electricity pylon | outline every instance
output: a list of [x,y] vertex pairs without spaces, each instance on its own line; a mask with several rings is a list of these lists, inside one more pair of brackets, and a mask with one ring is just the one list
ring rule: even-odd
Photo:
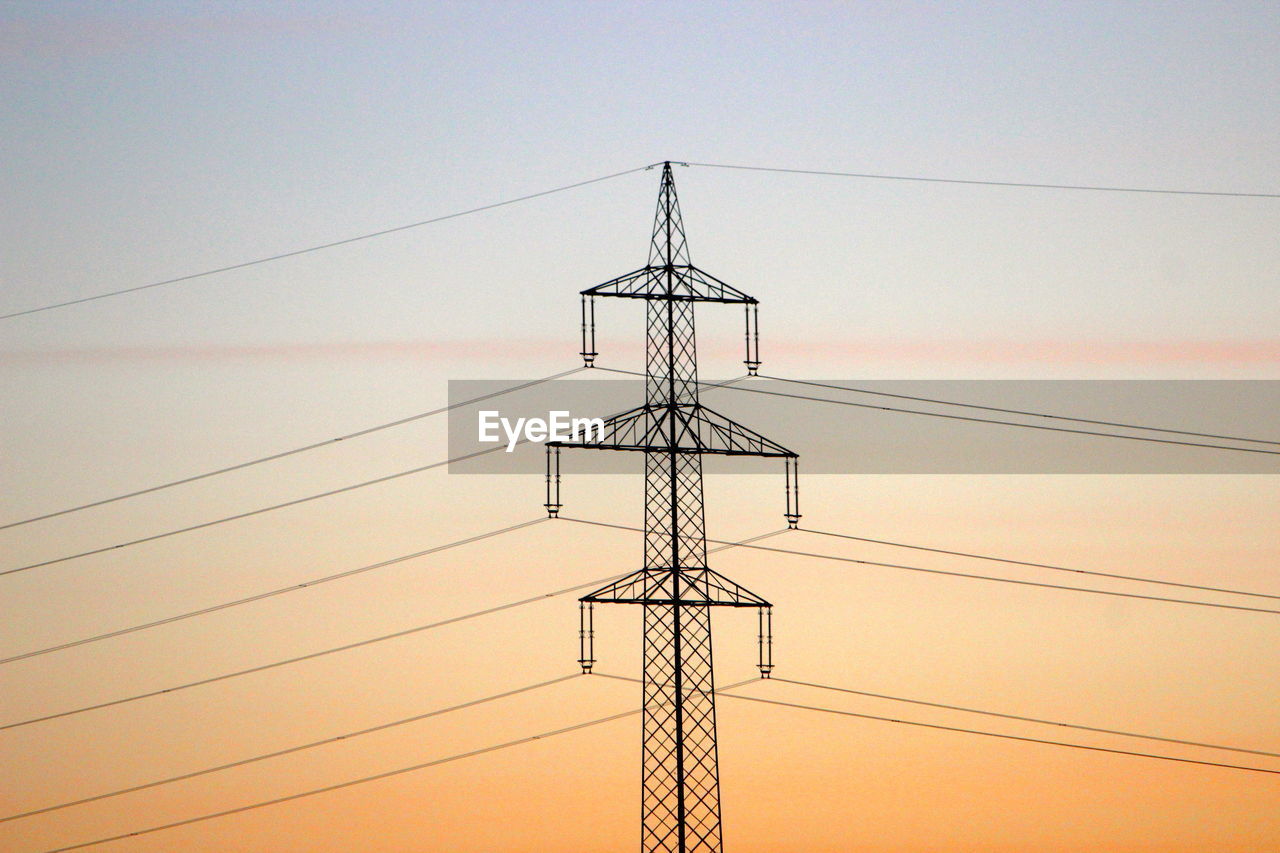
[[745,305],[748,373],[755,374],[758,364],[757,300],[695,267],[690,260],[670,162],[663,165],[660,193],[647,266],[582,292],[584,363],[591,367],[595,357],[594,298],[610,296],[646,300],[647,336],[644,405],[607,419],[603,435],[592,441],[548,442],[547,510],[553,517],[559,512],[560,449],[572,447],[645,453],[644,568],[581,598],[580,665],[588,673],[594,664],[592,612],[596,603],[626,603],[644,606],[642,817],[642,853],[721,853],[722,847],[710,607],[757,607],[759,621],[760,673],[767,678],[772,668],[770,603],[707,566],[702,474],[702,454],[783,457],[787,478],[786,518],[793,528],[798,520],[798,491],[792,489],[798,455],[699,403],[694,316],[697,301]]

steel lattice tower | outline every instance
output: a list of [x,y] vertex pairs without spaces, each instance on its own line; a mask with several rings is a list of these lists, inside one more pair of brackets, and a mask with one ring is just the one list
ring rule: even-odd
[[702,454],[747,455],[784,458],[787,476],[787,518],[792,527],[798,519],[798,498],[792,498],[797,454],[700,405],[698,389],[694,310],[695,302],[743,304],[746,310],[747,366],[752,375],[758,366],[757,300],[691,265],[671,167],[663,163],[660,193],[647,266],[583,292],[583,359],[591,367],[595,357],[594,297],[611,296],[646,300],[645,404],[606,420],[604,435],[597,441],[548,442],[548,513],[559,514],[559,449],[569,447],[643,452],[645,456],[644,564],[641,569],[581,599],[580,663],[586,673],[594,666],[592,617],[596,603],[630,603],[644,606],[643,681],[642,818],[642,853],[720,853],[722,848],[710,607],[757,607],[760,621],[760,673],[766,678],[771,670],[771,604],[707,567],[702,474]]

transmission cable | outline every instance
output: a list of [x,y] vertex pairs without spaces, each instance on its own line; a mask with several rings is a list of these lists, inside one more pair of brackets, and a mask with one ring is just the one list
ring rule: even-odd
[[500,443],[494,446],[387,475],[276,504],[120,543],[1,571],[0,576],[18,573],[74,560],[202,529],[246,518],[375,485],[505,449]]
[[1045,431],[1180,446],[1269,455],[1280,455],[1280,450],[1235,446],[1133,435],[1003,420],[871,404],[741,386],[728,386],[731,390],[813,401],[858,408],[931,417],[974,423],[980,423]]
[[[855,695],[901,702],[949,710],[959,711],[1019,721],[1063,727],[1098,733],[1110,734],[1182,745],[1252,754],[1269,757],[1280,758],[1280,753],[1271,752],[1127,732],[994,712],[854,690],[816,683],[787,679],[772,675],[765,679],[752,679],[756,681],[765,680],[821,689]],[[627,682],[642,683],[642,679],[600,672],[596,672],[600,677]],[[720,689],[726,691],[740,684]],[[748,698],[741,695],[730,698]]]
[[1164,755],[1137,751],[1056,741],[938,724],[907,720],[758,697],[725,692],[720,694],[726,697],[765,704],[820,712],[862,719],[881,721],[917,727],[1032,743],[1113,754],[1147,758],[1196,765],[1280,775],[1280,770]]
[[[1039,588],[1086,593],[1098,595],[1239,611],[1280,615],[1280,611],[1263,608],[1195,600],[1179,599],[1126,592],[1068,586],[1035,581],[974,574],[946,570],[867,560],[754,544],[742,544],[738,547],[810,558],[938,575],[987,581]],[[636,532],[643,532],[640,527],[561,516],[567,521]],[[707,538],[708,543],[721,541]]]
[[[202,529],[374,485],[473,458],[504,449],[500,443],[491,447],[395,473],[292,500],[100,548],[0,571],[1,576],[27,571]],[[1122,439],[1275,455],[1280,455],[1280,451],[1234,447],[1138,436],[1130,436],[1033,424],[1025,424],[964,416],[904,409],[750,388],[724,383],[698,383],[733,390],[810,400],[850,406],[959,420],[998,424],[1033,429],[1092,435]],[[631,372],[610,368],[597,368],[613,372],[626,373]]]
[[972,553],[857,536],[805,527],[797,527],[799,531],[835,538],[981,560],[1100,577],[1206,591],[1270,599],[1280,599],[1280,595],[1228,588],[1194,584],[1144,577],[1066,567],[1043,563],[1011,559]]
[[[802,394],[737,385],[722,385],[728,390],[811,401],[864,409],[939,418],[965,422],[980,423],[1037,430],[1171,445],[1280,456],[1280,450],[1225,445],[1115,433],[1108,432],[1020,422],[920,410],[846,400],[841,400]],[[602,367],[598,369],[641,376],[638,372]],[[1238,439],[1249,441],[1259,441],[1252,439]]]
[[1244,753],[1280,759],[1280,753],[1254,749],[1201,742],[1104,728],[991,711],[857,690],[810,682],[771,676],[771,680],[783,683],[879,699],[1019,721],[1074,729],[1084,731],[1157,741],[1179,745]]
[[62,853],[116,841],[127,839],[297,800],[460,760],[478,756],[599,725],[639,714],[642,709],[632,709],[581,723],[528,736],[509,741],[408,766],[285,796],[142,829],[50,850],[45,853]]
[[129,634],[220,611],[284,594],[314,587],[328,582],[345,578],[498,536],[538,524],[550,519],[543,517],[429,548],[364,566],[293,584],[287,586],[144,623],[130,626],[0,659],[1,665]]
[[[126,839],[292,801],[451,762],[485,754],[547,738],[580,730],[640,714],[643,709],[637,708],[581,723],[446,757],[294,794],[234,808],[78,844],[57,848],[45,853],[63,853],[96,845]],[[733,689],[760,679],[752,678],[723,687],[715,692]]]
[[624,575],[616,575],[480,610],[374,637],[322,650],[156,690],[6,724],[0,726],[1,731],[72,716],[87,712],[121,705],[148,698],[175,693],[192,688],[220,682],[242,676],[274,669],[427,631],[511,609],[618,579]]
[[1196,437],[1274,445],[1280,445],[1280,441],[1151,426],[1137,425],[1128,423],[1093,419],[969,403],[855,387],[851,387],[815,381],[793,379],[766,374],[757,374],[760,378],[779,382],[825,388],[876,396],[1001,413],[1056,420]]
[[[0,314],[0,320],[17,317],[183,282],[328,249],[444,221],[597,183],[652,168],[655,164],[650,164],[458,212],[239,263],[177,277],[4,314]],[[980,180],[797,169],[709,163],[685,162],[684,166],[823,176],[832,176],[882,180],[1007,187],[1155,194],[1253,198],[1280,198],[1280,194],[1088,185],[1079,185]]]
[[[371,486],[507,449],[500,442],[493,446],[384,476],[280,503],[120,543],[36,563],[0,571],[0,576],[31,570],[149,542],[238,520]],[[712,383],[712,387],[729,387],[729,383],[739,381],[745,376],[723,383]],[[512,443],[511,448],[531,442],[526,436]],[[573,372],[586,368],[576,368]]]
[[[550,520],[546,516],[437,546],[356,568],[195,610],[39,649],[0,659],[0,665],[88,644],[161,626],[287,593],[309,588],[328,582],[348,577],[498,536]],[[789,528],[784,528],[742,541],[753,542],[785,532]],[[707,553],[713,553],[730,546],[718,546]]]
[[641,166],[622,171],[510,199],[436,217],[299,249],[177,277],[13,312],[0,315],[0,320],[8,319],[140,291],[179,283],[254,266],[375,238],[530,200],[608,180],[647,169],[651,166]]
[[363,429],[351,433],[183,478],[103,499],[0,525],[2,530],[53,518],[182,485],[287,457],[427,418],[465,406],[569,376],[587,368],[579,367],[523,383],[470,399]]
[[303,751],[416,722],[460,710],[467,709],[543,688],[583,676],[578,672],[455,705],[418,714],[405,718],[279,750],[207,768],[133,786],[36,809],[0,818],[0,823],[16,820],[152,788]]
[[819,170],[711,163],[687,162],[681,165],[695,167],[820,176],[842,177],[881,180],[1020,188],[1126,193],[1253,198],[1280,198],[1280,193],[1217,191],[1094,185],[1059,184],[948,178]]
[[[610,583],[626,576],[625,573],[601,578],[545,593],[371,638],[244,669],[130,696],[0,725],[0,731],[16,728],[125,704],[269,670],[435,629],[531,604],[573,592]],[[735,542],[726,542],[707,552],[712,553],[734,547],[746,547],[750,543],[786,532],[785,528]]]

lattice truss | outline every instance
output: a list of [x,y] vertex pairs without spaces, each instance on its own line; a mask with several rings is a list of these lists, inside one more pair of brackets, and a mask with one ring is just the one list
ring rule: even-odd
[[701,461],[699,456],[676,456],[673,470],[670,456],[655,454],[646,457],[645,567],[583,597],[581,601],[595,603],[628,603],[654,605],[680,604],[710,606],[769,607],[769,602],[707,566],[702,492]]
[[696,348],[693,304],[689,302],[660,301],[655,299],[646,303],[646,404],[650,406],[663,404],[680,405],[696,404],[698,399]]
[[646,606],[644,622],[642,848],[643,853],[721,853],[719,785],[710,617],[710,607],[670,606]]
[[[558,455],[561,447],[645,452],[646,456],[644,568],[582,598],[584,617],[581,662],[587,672],[594,663],[589,616],[596,603],[630,603],[644,605],[644,657],[642,849],[645,853],[721,853],[721,837],[710,611],[713,606],[760,607],[763,627],[769,602],[707,567],[701,455],[711,454],[783,457],[792,465],[797,454],[698,403],[694,302],[736,302],[748,305],[748,365],[758,364],[751,348],[751,312],[758,301],[691,265],[669,162],[664,168],[648,266],[583,292],[584,297],[611,296],[646,299],[646,404],[606,420],[603,436],[587,442],[548,442],[548,509],[553,515],[560,507],[558,489],[552,494],[551,452],[556,455],[555,483],[559,483]],[[584,361],[594,359],[594,311],[584,299]],[[767,665],[761,631],[761,673],[767,675],[772,660]]]
[[666,301],[697,301],[756,304],[756,299],[693,265],[691,261],[672,174],[668,163],[664,169],[649,251],[649,258],[646,266],[583,291],[584,296],[608,296],[649,299],[660,298]]
[[548,442],[549,447],[600,449],[648,452],[656,447],[679,454],[743,455],[769,457],[796,458],[795,453],[721,414],[699,404],[670,405],[661,403],[645,405],[605,419],[601,435],[590,440]]
[[647,299],[656,297],[667,299],[667,289],[671,290],[670,299],[679,302],[707,302],[756,304],[757,300],[725,282],[693,265],[676,263],[671,265],[652,265],[641,268],[583,291],[583,295]]

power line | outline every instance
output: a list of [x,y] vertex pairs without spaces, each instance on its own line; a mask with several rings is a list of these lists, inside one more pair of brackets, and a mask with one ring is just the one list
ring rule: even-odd
[[[379,636],[240,670],[129,696],[6,724],[0,725],[0,731],[7,730],[134,702],[269,670],[435,629],[527,605],[617,580],[626,575],[613,575],[564,588]],[[707,552],[712,553],[734,547],[743,547],[755,542],[787,531],[780,529],[736,542],[725,542]]]
[[207,768],[133,786],[36,809],[0,818],[0,823],[21,819],[156,787],[299,752],[420,721],[459,710],[467,709],[553,685],[583,676],[579,671],[571,674],[495,694],[448,707],[417,714],[409,717],[279,750]]
[[[1134,593],[1060,585],[1034,581],[974,574],[900,564],[858,559],[754,544],[741,544],[740,547],[831,561],[896,569],[929,574],[987,581],[1039,588],[1086,593],[1098,595],[1239,611],[1280,615],[1280,611],[1268,609],[1213,602],[1170,598]],[[613,523],[581,519],[562,516],[567,521],[636,532],[642,532],[640,528]],[[718,542],[722,540],[707,538],[707,542]]]
[[[819,397],[809,395],[735,385],[725,385],[729,390],[826,403],[857,408],[939,418],[974,423],[980,423],[1037,430],[1171,445],[1280,456],[1280,450],[1272,450],[1151,437],[1028,423],[920,410]],[[637,372],[611,368],[601,367],[597,369],[640,376]]]
[[793,379],[758,373],[761,378],[781,382],[853,392],[861,394],[994,412],[1113,427],[1233,441],[1280,445],[1279,441],[1133,424],[1122,422],[1091,419],[1032,411],[961,402],[854,387],[843,386],[830,383]]
[[[788,683],[804,686],[959,711],[963,711],[1015,720],[1045,724],[1191,746],[1248,753],[1271,757],[1280,757],[1275,753],[1110,730],[1004,714],[846,689],[770,676],[769,679],[754,679],[725,687],[715,692],[726,697],[881,721],[1046,744],[1212,766],[1266,773],[1280,774],[1280,770],[1275,770],[1205,761],[1052,741],[899,719],[839,710],[725,692],[745,684],[764,680]],[[600,672],[595,674],[604,678],[640,684],[640,679]]]
[[[287,593],[309,588],[325,583],[480,541],[524,528],[549,520],[546,516],[507,527],[360,567],[195,610],[47,647],[0,659],[0,665],[88,644],[161,626]],[[785,528],[742,541],[746,543],[757,541],[785,532]],[[710,553],[734,546],[720,546],[709,551]],[[599,581],[603,583],[615,578],[610,578]]]
[[113,836],[54,849],[45,853],[60,853],[136,837],[297,800],[460,760],[486,754],[629,717],[640,713],[640,709],[634,709],[581,723],[520,738],[502,743],[404,767],[264,801],[215,812]]
[[1280,455],[1280,451],[1160,438],[1038,424],[1024,423],[996,419],[911,409],[827,398],[740,386],[727,386],[730,390],[807,400],[851,407],[939,418],[964,422],[979,423],[1063,433],[1120,439],[1134,441],[1268,455]]
[[727,693],[721,694],[727,697],[753,702],[820,712],[863,719],[888,722],[917,727],[1062,747],[1197,765],[1280,775],[1280,770],[1233,764],[1097,746],[1085,745],[958,727],[900,719],[752,696]]
[[[346,245],[461,217],[609,180],[651,168],[655,163],[618,172],[510,199],[436,217],[299,249],[177,277],[107,292],[2,314],[0,320],[13,318],[179,283]],[[1280,198],[1280,194],[1085,185],[1077,185],[980,180],[780,168],[692,162],[687,162],[686,166],[822,176],[832,176],[882,180],[1008,187],[1155,194],[1257,198]]]
[[[57,564],[198,530],[246,518],[375,485],[503,450],[504,446],[500,443],[493,446],[384,476],[280,503],[120,543],[36,563],[0,571],[0,576],[8,575]],[[531,440],[526,436],[516,441],[512,446],[527,444]],[[736,379],[723,383],[719,383],[714,387],[729,387],[729,383],[740,380]],[[576,368],[573,372],[584,368]]]
[[985,710],[894,696],[772,676],[770,680],[796,685],[861,696],[948,710],[958,711],[1018,721],[1062,727],[1097,733],[1116,735],[1188,746],[1244,753],[1276,758],[1280,758],[1280,753],[1152,735],[1123,731]]
[[264,507],[116,544],[44,561],[0,571],[0,576],[18,573],[74,560],[202,529],[333,496],[369,486],[383,483],[504,449],[500,443],[491,447],[354,484]]
[[1101,577],[1236,595],[1273,599],[1280,599],[1280,595],[1247,591],[1235,589],[1194,584],[1144,577],[1066,567],[1043,563],[1011,559],[972,553],[857,536],[805,527],[798,527],[804,532],[836,538],[962,557],[1022,566]]
[[[57,848],[45,853],[63,853],[96,845],[140,836],[300,799],[455,761],[485,754],[547,738],[588,728],[639,714],[642,709],[637,708],[569,726],[442,758],[298,793],[221,811],[78,844]],[[742,686],[758,679],[752,678],[729,685],[714,691],[718,693]]]
[[558,590],[390,633],[236,671],[209,677],[143,693],[6,724],[0,726],[1,731],[53,720],[164,695],[274,669],[427,631],[526,605],[613,580],[621,576],[612,576]]
[[753,166],[711,163],[688,162],[681,165],[696,167],[821,176],[843,177],[880,180],[1004,187],[1106,192],[1253,198],[1280,198],[1280,193],[1240,192],[1127,187],[1123,186],[1083,185],[981,180],[867,173]]
[[341,246],[445,221],[609,180],[649,168],[649,166],[642,166],[510,199],[440,216],[312,246],[177,277],[4,314],[0,314],[0,320],[8,319],[140,291],[184,282]]
[[423,419],[458,408],[562,378],[586,369],[579,367],[470,399],[363,429],[351,433],[183,478],[103,499],[0,525],[0,531],[31,523],[49,519],[182,485],[287,457]]
[[130,626],[0,659],[1,665],[133,633],[220,611],[284,594],[314,587],[332,581],[341,579],[505,534],[547,521],[545,517],[535,519],[448,543],[421,550],[375,563],[256,594],[148,622]]

